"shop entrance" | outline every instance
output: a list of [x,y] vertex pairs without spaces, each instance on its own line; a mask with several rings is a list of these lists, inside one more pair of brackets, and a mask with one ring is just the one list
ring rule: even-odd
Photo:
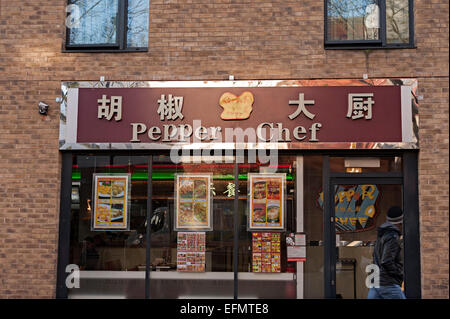
[[386,213],[390,206],[402,206],[402,184],[388,184],[388,181],[362,179],[348,180],[338,179],[332,181],[332,189],[334,189],[334,218],[336,245],[336,252],[334,256],[336,264],[336,298],[351,299],[366,299],[369,290],[366,284],[366,279],[369,275],[367,266],[374,264],[372,257],[377,236],[377,228],[386,222]]
[[[328,183],[324,197],[325,217],[325,244],[327,252],[325,258],[325,266],[329,269],[325,275],[325,292],[327,297],[342,299],[366,299],[369,289],[368,276],[373,274],[373,252],[377,237],[377,229],[386,222],[386,214],[389,208],[393,206],[403,207],[404,200],[403,181],[400,163],[395,163],[395,158],[383,171],[382,167],[375,169],[347,168],[345,172],[336,172],[336,163],[339,159],[331,158],[331,162],[334,167],[329,170]],[[402,260],[405,260],[404,256],[403,234],[402,238]],[[364,159],[358,159],[359,162],[364,162]]]

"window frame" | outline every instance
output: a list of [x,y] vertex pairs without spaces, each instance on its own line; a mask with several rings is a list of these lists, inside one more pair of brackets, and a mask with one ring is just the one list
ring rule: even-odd
[[380,40],[328,40],[328,2],[331,0],[324,0],[324,49],[412,49],[416,48],[414,41],[414,0],[408,0],[409,43],[387,43],[386,24],[386,0],[378,0],[380,16]]
[[[115,44],[70,44],[70,34],[68,26],[65,28],[66,32],[65,40],[62,51],[65,52],[98,52],[102,53],[111,52],[148,52],[148,47],[128,47],[127,44],[128,18],[128,0],[118,0],[118,12],[117,19],[118,21],[116,29],[116,40],[117,40]],[[67,0],[68,4],[70,0]],[[147,32],[147,38],[148,36],[148,30]],[[65,18],[67,18],[67,14]],[[147,18],[149,18],[149,14]]]

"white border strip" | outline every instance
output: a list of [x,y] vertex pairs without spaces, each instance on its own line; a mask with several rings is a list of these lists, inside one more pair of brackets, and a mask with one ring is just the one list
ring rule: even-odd
[[411,86],[401,86],[401,109],[402,131],[402,142],[414,142],[413,125],[412,109],[411,100]]
[[297,262],[297,299],[304,299],[304,262],[300,261],[301,262]]
[[[296,212],[297,210],[296,219],[296,233],[304,233],[304,156],[297,156],[296,159]],[[297,280],[296,285],[297,295],[297,299],[304,299],[304,264],[301,260],[295,264],[297,264],[296,274]]]
[[[196,273],[169,271],[150,271],[150,279],[162,279],[185,280],[234,280],[234,276],[233,272],[206,272]],[[81,279],[140,279],[145,280],[145,271],[80,271],[80,275]],[[288,281],[295,280],[294,273],[262,273],[240,272],[238,274],[238,280],[247,280],[256,281],[260,280],[269,281]]]
[[297,156],[296,161],[296,202],[297,214],[296,219],[297,223],[296,228],[296,232],[303,233],[304,229],[304,167],[303,156]]
[[77,143],[77,133],[78,111],[78,102],[79,88],[68,88],[67,101],[66,120],[67,125],[66,126],[66,143]]

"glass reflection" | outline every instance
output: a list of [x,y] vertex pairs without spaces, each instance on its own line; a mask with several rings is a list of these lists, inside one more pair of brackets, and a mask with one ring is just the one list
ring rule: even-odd
[[[336,273],[336,292],[337,298],[350,299],[363,299],[367,298],[368,290],[366,283],[367,276],[366,267],[374,263],[373,258],[373,252],[377,237],[377,230],[382,224],[386,222],[386,213],[390,206],[402,206],[402,189],[401,185],[336,185],[336,194],[335,198],[336,204],[335,212],[336,220],[336,252],[337,256]],[[366,186],[366,192],[360,191]],[[344,204],[347,209],[342,209]],[[361,197],[357,193],[362,193]]]
[[106,44],[113,44],[117,43],[117,32],[118,16],[119,0],[70,0],[68,5],[75,5],[74,10],[71,14],[73,21],[72,27],[68,28],[70,45],[85,44],[95,44],[99,45]]
[[374,0],[340,1],[342,0],[328,0],[327,3],[328,10],[327,25],[328,25],[327,36],[328,40],[336,41],[355,40],[379,40],[379,31],[380,25],[379,20],[380,14],[379,12],[378,1]]
[[[146,217],[147,157],[133,156],[96,156],[80,155],[73,157],[71,220],[70,263],[78,265],[81,271],[81,277],[80,288],[69,290],[69,298],[90,298],[94,296],[102,296],[106,298],[144,298],[145,262],[146,247],[145,238],[146,227],[145,223]],[[93,214],[93,176],[97,173],[126,173],[132,176],[129,220],[130,226],[129,231],[91,229]]]
[[[227,298],[233,298],[233,197],[229,186],[234,183],[233,163],[193,163],[187,162],[176,164],[171,161],[170,156],[153,156],[152,179],[152,191],[151,240],[150,266],[152,271],[150,276],[151,298],[204,298],[208,296]],[[177,266],[177,254],[180,250],[178,240],[178,233],[191,232],[188,230],[175,231],[176,190],[175,186],[177,174],[206,174],[212,174],[212,183],[211,187],[213,231],[207,231],[190,229],[194,232],[204,232],[206,236],[205,241],[205,271],[178,271]]]
[[149,0],[128,0],[128,18],[127,41],[127,47],[148,47],[148,39],[149,17]]

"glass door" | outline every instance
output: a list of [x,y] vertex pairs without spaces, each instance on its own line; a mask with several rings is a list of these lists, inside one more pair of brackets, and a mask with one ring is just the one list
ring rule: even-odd
[[[376,270],[373,259],[373,253],[377,238],[379,227],[385,227],[387,212],[390,207],[397,206],[402,209],[405,205],[405,199],[403,187],[403,162],[402,157],[392,156],[368,157],[331,157],[325,156],[323,162],[323,185],[324,193],[320,204],[324,209],[324,241],[325,245],[324,260],[324,291],[325,298],[359,299],[366,299]],[[401,260],[405,252],[402,248]]]
[[388,184],[384,182],[368,181],[361,180],[356,183],[352,181],[337,181],[332,184],[333,194],[334,231],[336,240],[335,259],[335,267],[336,299],[367,299],[370,284],[367,280],[369,275],[373,275],[374,264],[373,255],[375,244],[377,240],[377,234],[395,227],[391,224],[386,223],[387,210],[393,206],[402,207],[402,184]]

